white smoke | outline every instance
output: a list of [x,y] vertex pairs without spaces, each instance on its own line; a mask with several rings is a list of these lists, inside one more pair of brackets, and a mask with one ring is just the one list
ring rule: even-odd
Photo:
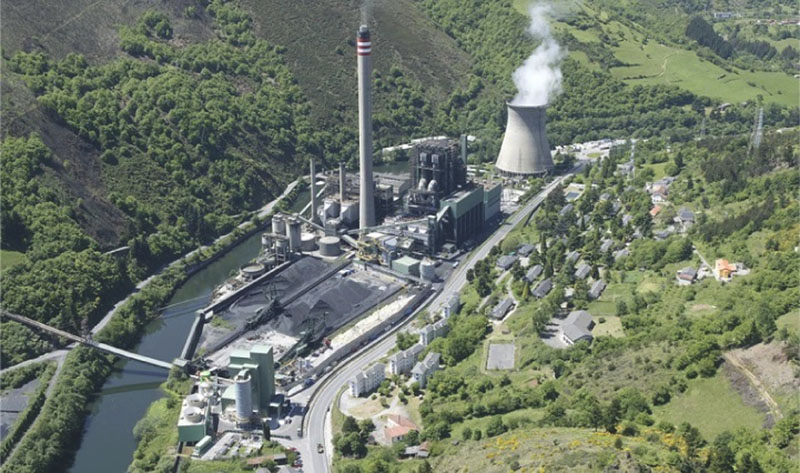
[[528,31],[535,39],[541,40],[541,44],[535,50],[513,74],[512,77],[518,91],[511,103],[515,105],[536,106],[546,105],[553,98],[561,92],[562,80],[560,65],[565,53],[551,35],[550,29],[546,15],[551,12],[551,5],[542,3],[532,4],[529,10],[531,21]]

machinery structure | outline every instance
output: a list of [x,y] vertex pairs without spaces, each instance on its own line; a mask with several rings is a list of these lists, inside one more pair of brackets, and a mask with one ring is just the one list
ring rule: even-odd
[[544,106],[532,106],[514,105],[507,103],[508,117],[506,131],[496,163],[496,167],[501,173],[511,176],[539,176],[551,173],[554,167],[549,145],[546,135],[546,111]]

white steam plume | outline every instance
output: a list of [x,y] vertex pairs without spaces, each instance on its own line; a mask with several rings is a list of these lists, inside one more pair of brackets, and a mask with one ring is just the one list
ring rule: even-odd
[[361,19],[361,25],[368,25],[370,20],[371,20],[373,7],[373,0],[362,0],[360,9]]
[[550,28],[546,16],[551,10],[551,5],[542,3],[532,4],[529,10],[531,21],[528,31],[535,39],[541,40],[541,44],[535,50],[513,74],[512,77],[518,91],[511,103],[515,105],[536,106],[546,105],[549,101],[561,92],[562,76],[560,65],[565,53],[551,35]]

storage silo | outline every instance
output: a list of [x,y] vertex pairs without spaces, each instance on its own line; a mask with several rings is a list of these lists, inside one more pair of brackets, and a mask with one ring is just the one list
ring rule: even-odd
[[333,236],[326,236],[319,239],[319,252],[321,256],[328,257],[335,257],[341,255],[340,242],[340,238]]
[[289,250],[293,252],[297,252],[301,251],[301,223],[297,218],[292,218],[288,220],[287,231],[287,235],[289,242]]
[[284,218],[280,215],[274,215],[272,218],[272,233],[276,234],[281,235],[285,234],[285,222]]
[[552,173],[554,166],[546,133],[546,108],[542,106],[535,106],[513,105],[508,102],[507,107],[508,115],[506,131],[496,163],[496,167],[502,174],[517,176],[542,175]]
[[433,281],[436,277],[435,270],[435,264],[432,260],[428,259],[423,259],[420,263],[420,277],[425,280],[429,281]]
[[234,393],[236,420],[239,422],[245,422],[249,421],[252,415],[252,392],[250,375],[246,373],[239,373],[234,379],[235,384]]

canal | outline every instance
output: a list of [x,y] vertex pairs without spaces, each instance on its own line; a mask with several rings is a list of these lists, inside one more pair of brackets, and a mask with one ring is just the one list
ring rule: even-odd
[[[162,396],[159,386],[166,378],[165,371],[134,361],[120,361],[100,392],[85,423],[82,441],[69,473],[124,473],[132,460],[136,445],[132,430],[151,404]],[[149,325],[135,352],[169,362],[179,356],[194,319],[195,311],[204,307],[209,303],[212,290],[224,281],[243,264],[256,256],[260,248],[260,232],[257,232],[225,255],[188,279],[175,293],[167,305],[179,304],[164,311],[162,317]]]

